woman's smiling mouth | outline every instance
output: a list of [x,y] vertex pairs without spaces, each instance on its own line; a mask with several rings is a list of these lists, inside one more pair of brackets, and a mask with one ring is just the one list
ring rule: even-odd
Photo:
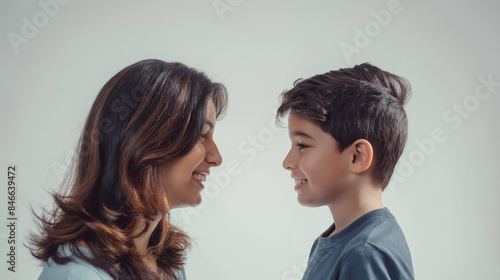
[[195,180],[200,185],[203,190],[204,186],[204,185],[201,183],[206,181],[206,178],[208,174],[205,174],[197,172],[193,172],[193,174],[192,176]]

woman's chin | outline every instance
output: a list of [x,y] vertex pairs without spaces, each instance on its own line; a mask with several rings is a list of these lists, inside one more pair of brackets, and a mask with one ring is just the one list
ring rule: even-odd
[[194,207],[199,206],[202,202],[202,198],[200,193],[198,193],[192,197],[186,204],[186,206],[190,207]]
[[198,194],[195,198],[195,199],[192,205],[191,206],[195,207],[201,204],[202,202],[202,198],[200,194]]

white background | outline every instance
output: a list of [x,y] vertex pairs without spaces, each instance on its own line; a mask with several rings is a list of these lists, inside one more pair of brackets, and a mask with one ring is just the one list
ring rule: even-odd
[[[401,0],[391,18],[381,25],[371,13],[387,9],[391,1],[278,1],[220,0],[232,9],[217,13],[213,0],[173,1],[72,1],[52,7],[51,17],[37,1],[11,0],[0,3],[0,146],[1,185],[0,224],[7,224],[6,188],[7,165],[17,165],[17,274],[6,271],[8,227],[0,225],[1,273],[3,279],[36,279],[42,268],[22,244],[34,226],[32,210],[53,205],[48,191],[56,190],[91,105],[103,84],[125,66],[146,58],[179,61],[206,72],[209,77],[226,85],[230,96],[229,109],[225,119],[218,123],[215,134],[224,162],[214,173],[205,191],[203,204],[196,208],[171,211],[174,222],[186,230],[196,243],[190,252],[186,269],[189,280],[264,279],[300,279],[313,240],[332,223],[328,208],[304,208],[297,203],[290,174],[280,167],[290,145],[286,129],[278,129],[272,125],[279,94],[299,78],[366,62],[410,79],[414,95],[406,107],[409,119],[409,140],[397,173],[405,182],[393,182],[384,193],[384,203],[397,218],[410,246],[416,277],[420,279],[500,279],[500,235],[498,149],[500,106],[500,86],[491,87],[492,93],[481,101],[474,96],[480,77],[500,81],[498,1],[419,1]],[[445,140],[422,148],[416,143],[430,138],[436,128],[445,134]],[[358,52],[347,56],[340,48],[341,43],[358,48]],[[238,174],[226,176],[229,161],[239,165]],[[355,28],[371,34],[363,43]],[[455,113],[453,108],[465,102],[464,114]],[[8,37],[24,37],[23,43],[13,44]],[[26,23],[35,24],[36,30],[23,30]],[[248,142],[256,136],[258,148]],[[243,151],[255,150],[255,157]],[[481,93],[489,93],[483,86]]]

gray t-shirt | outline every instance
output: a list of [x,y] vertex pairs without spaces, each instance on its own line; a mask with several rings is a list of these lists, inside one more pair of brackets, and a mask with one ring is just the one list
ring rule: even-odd
[[[65,256],[71,256],[75,260],[64,264],[57,264],[50,257],[47,263],[46,263],[38,280],[112,280],[112,277],[106,272],[75,256],[71,250],[71,246],[60,246],[59,251]],[[184,270],[177,272],[177,275],[180,280],[186,280],[186,276]],[[89,256],[91,255],[91,251],[84,247],[80,247],[80,250],[85,254]]]
[[333,236],[328,237],[335,228],[335,223],[319,237],[315,241],[312,247],[307,267],[302,280],[336,279],[361,280],[372,280],[395,279],[414,280],[414,275],[410,252],[404,235],[395,218],[386,207],[367,213]]

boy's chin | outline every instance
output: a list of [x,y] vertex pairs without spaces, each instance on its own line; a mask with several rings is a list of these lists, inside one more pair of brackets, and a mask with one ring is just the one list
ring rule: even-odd
[[298,203],[302,206],[307,207],[317,207],[324,206],[324,204],[320,203],[319,203],[313,199],[309,198],[306,198],[299,195],[297,198]]

